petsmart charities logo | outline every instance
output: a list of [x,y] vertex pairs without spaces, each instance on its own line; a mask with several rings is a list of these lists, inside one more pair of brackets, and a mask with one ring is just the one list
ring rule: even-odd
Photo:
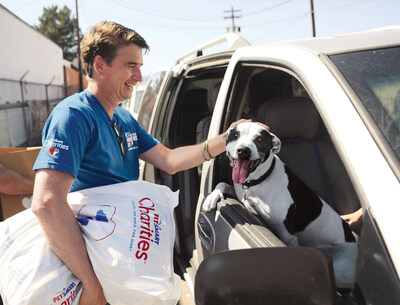
[[[87,232],[90,232],[90,234],[95,241],[100,241],[105,239],[112,235],[115,232],[116,224],[113,219],[116,213],[117,209],[115,206],[107,205],[100,205],[94,209],[90,206],[84,205],[79,211],[76,219]],[[97,229],[100,224],[101,230]]]
[[127,146],[129,151],[136,149],[138,149],[137,142],[138,138],[136,133],[126,132],[125,135]]
[[57,292],[57,293],[55,297],[53,297],[53,304],[67,305],[72,304],[76,296],[76,292],[77,286],[74,281],[66,288],[64,288],[62,292]]
[[14,238],[13,240],[10,235],[10,230],[8,226],[4,232],[4,241],[0,248],[0,253],[4,251],[10,247],[14,242]]
[[49,150],[49,151],[53,157],[57,157],[60,151],[60,149],[63,150],[69,150],[69,146],[68,145],[64,145],[63,141],[55,139],[49,139],[44,142],[44,146],[50,147]]
[[[134,228],[130,245],[130,252],[135,251],[135,255],[138,260],[143,260],[144,263],[146,263],[149,255],[148,251],[153,244],[159,245],[160,241],[161,222],[159,214],[155,213],[155,206],[153,202],[150,198],[142,198],[139,202],[138,208],[140,215],[136,215],[136,210],[134,207],[134,214],[133,220]],[[136,247],[134,247],[134,240],[136,233],[136,227],[139,226],[138,230],[138,241]],[[134,201],[132,205],[135,205]]]

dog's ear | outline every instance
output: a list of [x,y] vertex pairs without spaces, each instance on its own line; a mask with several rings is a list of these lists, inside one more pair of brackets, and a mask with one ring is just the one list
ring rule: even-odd
[[279,138],[275,135],[273,133],[269,133],[272,135],[272,146],[271,153],[276,154],[278,154],[280,150],[281,146],[281,142]]

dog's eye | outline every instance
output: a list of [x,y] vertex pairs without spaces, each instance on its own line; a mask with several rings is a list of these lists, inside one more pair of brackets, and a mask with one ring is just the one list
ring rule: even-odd
[[257,142],[263,142],[263,138],[260,136],[259,135],[256,139]]
[[238,139],[239,135],[238,132],[234,132],[232,135],[232,136],[234,139]]

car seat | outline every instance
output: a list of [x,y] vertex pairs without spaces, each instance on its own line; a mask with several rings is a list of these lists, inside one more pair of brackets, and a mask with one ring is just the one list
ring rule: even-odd
[[196,143],[200,143],[204,142],[207,138],[210,126],[212,115],[216,102],[220,88],[221,84],[221,82],[217,82],[213,84],[212,84],[208,90],[207,95],[207,104],[209,112],[209,115],[204,117],[198,122],[196,130]]
[[289,98],[277,98],[264,102],[258,111],[257,120],[270,126],[270,131],[280,138],[282,143],[281,150],[278,156],[303,182],[328,203],[340,214],[346,214],[351,213],[360,208],[360,203],[344,166],[331,141],[319,114],[313,103],[310,99],[301,97],[293,97]]

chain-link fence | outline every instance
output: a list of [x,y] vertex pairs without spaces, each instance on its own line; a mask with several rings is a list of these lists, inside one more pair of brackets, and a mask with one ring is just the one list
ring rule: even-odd
[[28,82],[6,79],[0,79],[0,147],[35,146],[41,145],[41,133],[44,125],[49,115],[55,106],[63,99],[67,96],[79,91],[79,88],[73,87],[66,87],[63,85],[58,85]]

